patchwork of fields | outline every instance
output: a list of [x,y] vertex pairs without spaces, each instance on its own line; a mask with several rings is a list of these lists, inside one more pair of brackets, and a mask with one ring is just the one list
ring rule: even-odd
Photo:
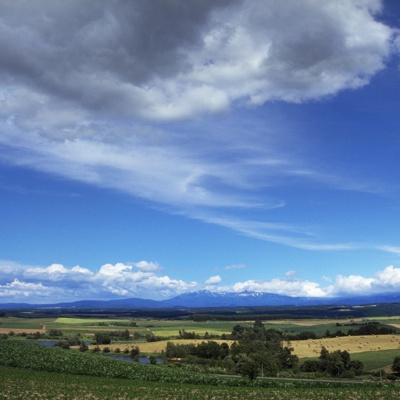
[[[2,348],[0,368],[0,400],[11,399],[61,399],[65,400],[80,399],[104,400],[157,399],[175,400],[192,399],[236,400],[244,398],[248,400],[264,399],[273,400],[317,399],[332,400],[397,400],[399,396],[399,383],[370,383],[371,375],[364,384],[315,381],[287,380],[260,380],[252,381],[190,372],[179,369],[156,366],[142,366],[137,363],[127,363],[88,353],[58,349],[48,349],[19,340],[2,340],[0,344]],[[185,320],[161,320],[139,319],[134,321],[127,319],[87,318],[0,318],[0,333],[44,333],[56,329],[72,335],[79,334],[82,340],[92,341],[97,331],[115,331],[128,329],[132,336],[135,332],[146,333],[170,338],[166,340],[150,342],[144,340],[116,341],[108,345],[100,345],[101,349],[108,346],[112,352],[118,347],[121,352],[138,345],[142,353],[161,353],[169,340],[177,344],[198,344],[206,339],[179,339],[179,331],[194,332],[200,336],[229,334],[238,321],[214,321],[197,323]],[[400,335],[385,335],[345,336],[341,337],[290,341],[286,343],[300,359],[317,358],[323,345],[330,353],[336,350],[346,350],[364,363],[367,371],[382,370],[391,373],[390,365],[394,356],[400,355]],[[320,335],[330,329],[333,333],[336,326],[347,326],[361,321],[333,320],[287,320],[264,322],[266,328],[278,329],[289,335],[308,330]],[[400,326],[400,318],[392,318],[381,322],[394,327]],[[230,346],[234,341],[213,339],[218,342],[227,342]],[[239,323],[251,326],[253,321]]]
[[[112,352],[117,348],[122,352],[135,346],[139,346],[141,353],[160,353],[165,350],[167,342],[172,340],[177,344],[201,343],[204,339],[189,340],[179,338],[179,331],[194,332],[202,338],[205,334],[218,336],[231,333],[234,326],[238,324],[251,326],[254,321],[216,321],[194,322],[190,320],[148,319],[94,318],[23,318],[9,317],[0,319],[0,334],[12,332],[16,334],[21,333],[48,332],[52,329],[59,329],[66,333],[73,335],[79,334],[84,341],[92,342],[97,331],[112,331],[128,329],[132,335],[136,332],[144,335],[148,333],[169,339],[152,342],[148,342],[143,339],[120,342],[114,342],[108,345],[100,345],[101,350],[105,347],[109,347]],[[374,365],[374,368],[383,368],[388,366],[396,355],[400,355],[400,335],[369,335],[367,336],[346,336],[342,337],[302,340],[293,340],[286,344],[294,349],[293,353],[301,359],[318,357],[323,345],[330,352],[337,350],[345,350],[359,358],[365,354],[367,361],[366,365]],[[360,320],[336,319],[303,319],[301,320],[287,320],[265,321],[264,324],[267,329],[278,329],[288,334],[294,334],[306,330],[313,331],[320,337],[328,330],[334,333],[338,326],[343,330],[351,328],[353,324],[360,324],[365,321]],[[400,317],[383,317],[373,319],[396,328],[400,326]],[[369,362],[375,352],[379,364]],[[213,339],[218,342],[226,342],[230,345],[234,341]],[[129,326],[133,321],[136,326]],[[94,345],[88,346],[91,350]]]

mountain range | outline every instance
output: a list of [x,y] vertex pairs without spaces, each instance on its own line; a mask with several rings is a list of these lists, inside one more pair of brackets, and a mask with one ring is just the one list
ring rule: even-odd
[[72,309],[137,309],[184,308],[188,309],[195,308],[226,307],[287,306],[311,306],[330,305],[353,306],[370,304],[393,303],[400,303],[400,293],[389,293],[366,296],[338,297],[327,298],[317,297],[294,297],[275,294],[246,291],[238,293],[234,292],[219,293],[205,290],[201,291],[182,294],[166,300],[155,300],[136,298],[130,298],[110,300],[84,300],[80,301],[45,304],[9,303],[0,304],[0,309],[30,309],[34,308],[39,309],[49,308]]

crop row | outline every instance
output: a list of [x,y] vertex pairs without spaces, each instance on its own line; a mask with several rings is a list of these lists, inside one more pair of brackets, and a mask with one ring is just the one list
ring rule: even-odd
[[236,400],[244,398],[248,400],[295,400],[301,399],[318,400],[322,398],[326,400],[398,400],[398,391],[393,387],[368,387],[316,388],[270,388],[220,387],[186,385],[166,383],[146,382],[127,380],[62,374],[0,366],[0,400],[6,400],[48,400],[52,399],[75,400],[79,399],[100,400],[131,400],[135,399],[152,400],[164,399],[169,400],[184,400],[188,399],[197,400],[205,399],[224,400]]

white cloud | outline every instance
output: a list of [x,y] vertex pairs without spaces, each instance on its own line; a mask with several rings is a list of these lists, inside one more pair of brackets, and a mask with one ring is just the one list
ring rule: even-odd
[[44,297],[48,296],[54,292],[51,288],[47,287],[40,283],[23,282],[15,278],[11,283],[8,283],[4,285],[0,285],[0,298],[19,299],[28,298],[33,296]]
[[75,280],[79,280],[83,275],[87,276],[92,274],[90,270],[76,266],[71,269],[69,269],[60,264],[53,264],[47,267],[30,267],[26,268],[23,274],[26,277],[32,278],[36,280],[45,279],[51,281],[60,281],[64,280],[68,275],[68,279]]
[[395,246],[385,245],[387,246],[382,246],[378,247],[378,249],[384,251],[395,254],[400,255],[400,247],[396,246]]
[[228,216],[214,215],[210,213],[197,213],[192,216],[209,223],[226,227],[247,236],[270,242],[310,251],[340,251],[357,249],[361,246],[353,243],[325,243],[314,240],[316,239],[312,228],[303,227],[290,224],[272,223],[257,221],[246,220]]
[[158,263],[145,261],[141,261],[139,262],[134,264],[139,270],[147,272],[152,272],[160,270],[161,268]]
[[81,266],[74,266],[76,267],[72,267],[71,271],[74,272],[75,272],[87,275],[92,275],[92,273],[89,269],[80,267]]
[[374,280],[373,278],[366,278],[358,275],[354,275],[344,276],[340,275],[336,277],[335,285],[332,288],[332,294],[340,294],[344,293],[361,294],[370,293],[371,291]]
[[103,265],[95,272],[79,266],[69,268],[59,264],[53,264],[47,267],[38,267],[20,266],[14,270],[14,274],[10,274],[2,279],[4,283],[0,288],[2,298],[10,297],[10,302],[22,296],[31,297],[32,301],[42,302],[41,296],[50,296],[57,301],[70,301],[84,299],[105,299],[118,297],[168,298],[200,287],[197,282],[187,282],[180,279],[174,279],[165,275],[158,275],[161,268],[157,262],[140,261],[131,265],[120,263]]
[[212,276],[208,278],[205,282],[205,285],[215,285],[220,283],[222,279],[219,275],[215,275],[217,276]]
[[103,275],[107,276],[116,277],[121,276],[121,274],[123,274],[130,273],[132,269],[132,265],[126,265],[122,263],[118,263],[114,265],[110,264],[106,264],[102,265],[99,271],[99,275]]
[[327,293],[332,295],[351,294],[365,294],[363,295],[391,292],[400,290],[400,268],[396,268],[392,266],[388,266],[383,270],[378,272],[372,277],[365,277],[357,275],[342,276],[342,275],[337,276],[334,284],[327,289]]
[[318,283],[307,281],[302,281],[296,280],[296,281],[284,279],[273,279],[269,281],[248,280],[244,282],[239,282],[232,285],[232,290],[235,292],[251,291],[272,293],[290,296],[298,296],[321,297],[325,296],[325,293]]
[[383,271],[379,271],[376,275],[376,280],[375,285],[377,286],[381,286],[385,288],[390,287],[399,287],[400,285],[400,268],[396,268],[393,266],[387,266]]

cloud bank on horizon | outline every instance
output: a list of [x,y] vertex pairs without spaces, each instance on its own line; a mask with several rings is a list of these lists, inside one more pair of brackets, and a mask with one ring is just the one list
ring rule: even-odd
[[[279,0],[114,1],[110,2],[84,1],[0,0],[0,133],[0,162],[10,167],[22,167],[100,188],[115,190],[142,200],[169,213],[228,229],[247,237],[306,251],[337,251],[370,248],[399,255],[399,246],[388,243],[355,240],[346,241],[321,235],[317,227],[258,215],[254,210],[264,213],[285,208],[290,200],[272,190],[278,186],[309,184],[329,190],[376,195],[385,194],[392,182],[381,182],[364,175],[340,170],[303,154],[303,138],[266,111],[260,123],[253,112],[268,104],[304,104],[328,100],[347,90],[362,90],[400,52],[398,29],[380,20],[385,3],[378,0],[349,0],[326,2],[318,0],[286,0],[284,8]],[[400,285],[398,268],[388,267],[371,278],[338,275],[334,284],[325,288],[314,282],[285,279],[243,281],[224,287],[220,275],[211,275],[202,283],[161,276],[159,264],[144,261],[136,264],[104,264],[98,271],[55,264],[45,267],[2,266],[0,299],[56,297],[61,287],[66,296],[79,297],[82,291],[91,296],[143,296],[156,291],[161,298],[205,287],[234,291],[251,290],[312,296],[392,290],[394,285]],[[242,269],[240,263],[225,270]]]
[[372,277],[365,277],[357,275],[342,276],[338,275],[333,283],[321,288],[320,283],[297,279],[293,271],[289,271],[284,277],[273,279],[269,281],[249,280],[231,285],[223,285],[222,278],[218,275],[212,276],[203,282],[188,282],[174,279],[162,274],[162,267],[156,263],[144,261],[136,263],[126,264],[122,263],[102,265],[96,272],[79,266],[67,268],[60,264],[54,264],[44,267],[23,266],[5,262],[1,263],[2,276],[0,282],[0,303],[15,302],[26,302],[45,303],[77,300],[126,298],[135,297],[158,300],[167,299],[183,293],[204,290],[209,290],[215,292],[229,292],[240,293],[246,291],[272,293],[296,297],[333,297],[343,295],[366,295],[384,293],[397,292],[400,285],[400,268],[389,266],[378,272]]
[[319,283],[298,279],[294,276],[293,271],[289,271],[283,278],[276,278],[269,281],[249,280],[228,285],[223,285],[222,278],[218,275],[212,276],[203,282],[177,280],[161,274],[162,268],[156,263],[144,261],[136,263],[126,264],[122,263],[102,265],[96,272],[79,266],[68,268],[60,264],[55,264],[45,267],[24,266],[1,262],[2,275],[0,281],[0,303],[15,302],[47,303],[78,300],[127,298],[131,297],[146,298],[157,300],[167,299],[183,293],[197,291],[206,289],[215,292],[230,292],[239,293],[248,291],[272,293],[297,297],[333,297],[343,295],[367,295],[383,293],[397,292],[400,285],[400,268],[389,266],[378,272],[372,277],[365,277],[357,275],[337,276],[334,282],[322,288]]

